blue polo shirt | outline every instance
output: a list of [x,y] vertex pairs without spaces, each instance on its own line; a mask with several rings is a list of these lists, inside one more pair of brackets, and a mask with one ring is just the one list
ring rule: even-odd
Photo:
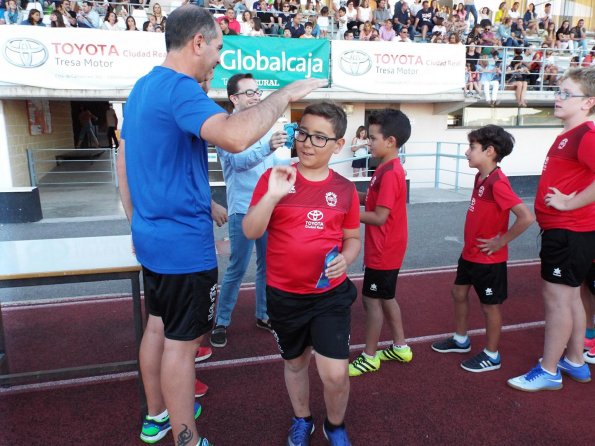
[[159,66],[137,81],[125,106],[122,134],[125,144],[127,178],[134,210],[132,218],[132,235],[137,257],[142,265],[155,272],[163,274],[183,274],[208,270],[217,267],[211,213],[211,196],[208,177],[207,143],[200,138],[200,128],[210,116],[226,112],[205,94],[195,79],[167,68]]

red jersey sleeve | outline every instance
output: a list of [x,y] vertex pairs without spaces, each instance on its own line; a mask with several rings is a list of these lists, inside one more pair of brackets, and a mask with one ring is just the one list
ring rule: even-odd
[[389,171],[386,171],[382,177],[382,181],[381,181],[376,202],[376,206],[381,206],[392,210],[397,202],[396,198],[403,193],[401,183],[396,170]]
[[250,206],[256,205],[268,190],[268,183],[271,170],[270,168],[263,173],[258,181],[253,193],[251,201]]
[[508,210],[517,205],[521,203],[522,201],[516,194],[512,189],[511,184],[507,181],[496,181],[493,186],[493,193],[494,199],[499,207],[503,210]]
[[355,229],[360,227],[360,211],[359,198],[358,193],[355,187],[353,187],[353,196],[351,201],[351,205],[345,217],[343,227],[346,229]]
[[595,147],[595,131],[590,131],[585,134],[581,140],[578,150],[578,161],[584,164],[593,172],[595,172],[595,150],[592,149]]

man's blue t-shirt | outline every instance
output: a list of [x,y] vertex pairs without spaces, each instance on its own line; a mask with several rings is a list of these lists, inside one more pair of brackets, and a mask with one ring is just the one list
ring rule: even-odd
[[134,210],[132,218],[132,235],[137,257],[141,264],[152,271],[163,274],[183,274],[208,270],[217,267],[211,213],[211,196],[208,178],[207,144],[200,137],[200,130],[204,122],[213,115],[226,112],[205,94],[196,80],[188,76],[160,66],[155,68],[136,83],[126,103],[122,133],[125,144],[127,178]]

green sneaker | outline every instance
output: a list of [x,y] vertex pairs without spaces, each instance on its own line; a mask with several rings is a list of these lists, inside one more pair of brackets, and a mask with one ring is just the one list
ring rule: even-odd
[[353,362],[349,364],[349,376],[352,377],[359,376],[365,373],[369,372],[373,372],[377,371],[380,367],[380,360],[377,354],[372,358],[367,358],[361,353]]
[[412,349],[408,346],[399,348],[393,345],[392,345],[384,349],[377,351],[376,354],[380,359],[382,361],[386,361],[395,360],[403,363],[407,363],[411,361],[413,357]]
[[[165,419],[161,421],[157,421],[146,415],[142,427],[140,438],[143,442],[151,444],[155,443],[165,437],[165,436],[171,429],[169,415],[167,415]],[[194,415],[195,421],[202,414],[202,407],[199,402],[195,402],[194,407],[195,414]],[[208,441],[204,445],[209,445]]]

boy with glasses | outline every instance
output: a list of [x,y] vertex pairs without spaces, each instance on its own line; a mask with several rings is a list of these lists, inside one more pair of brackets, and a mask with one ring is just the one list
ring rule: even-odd
[[331,156],[340,152],[345,142],[343,137],[348,123],[345,112],[335,104],[323,102],[306,107],[295,135],[295,147],[300,162],[292,166],[277,166],[265,172],[256,186],[249,211],[243,222],[244,233],[248,239],[257,239],[268,230],[267,261],[267,305],[271,323],[282,356],[285,361],[284,376],[294,415],[287,442],[290,446],[306,446],[315,427],[309,405],[309,383],[308,370],[313,349],[319,375],[323,384],[327,415],[322,430],[332,445],[350,445],[344,423],[349,393],[348,366],[351,308],[358,292],[346,275],[347,268],[356,258],[360,249],[359,199],[354,184],[327,167]]
[[586,279],[595,257],[595,149],[595,126],[589,117],[595,110],[595,67],[571,69],[563,76],[555,102],[554,115],[563,121],[564,131],[556,138],[546,157],[535,200],[536,217],[542,231],[541,259],[542,294],[545,307],[545,333],[543,357],[533,369],[526,374],[508,380],[509,386],[522,391],[558,390],[562,388],[562,373],[579,382],[591,381],[590,369],[584,362],[583,352],[586,317],[580,294],[580,286]]

